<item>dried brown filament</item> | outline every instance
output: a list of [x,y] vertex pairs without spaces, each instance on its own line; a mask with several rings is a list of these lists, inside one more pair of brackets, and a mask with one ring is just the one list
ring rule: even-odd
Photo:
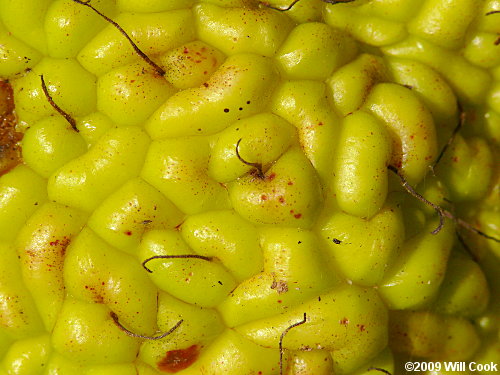
[[239,146],[242,139],[240,138],[237,142],[235,150],[236,154],[236,155],[240,161],[244,164],[252,167],[256,169],[257,173],[257,175],[260,179],[264,179],[265,177],[263,170],[262,164],[258,163],[252,163],[247,161],[242,158],[239,152]]
[[136,53],[157,72],[158,75],[163,76],[166,74],[165,70],[163,69],[150,59],[137,45],[130,37],[124,29],[117,23],[102,13],[90,4],[90,0],[72,0],[77,3],[88,7],[101,17],[111,24],[127,39],[133,48]]
[[160,335],[156,336],[150,336],[137,334],[132,332],[123,326],[119,321],[119,319],[116,313],[110,311],[110,315],[114,322],[118,327],[121,330],[131,337],[152,340],[158,340],[162,339],[171,334],[183,323],[182,319],[180,320],[169,330]]
[[283,357],[284,353],[283,344],[283,340],[287,333],[292,329],[303,324],[307,322],[307,317],[306,313],[303,314],[303,318],[302,320],[291,325],[284,330],[281,334],[279,342],[280,362],[279,360],[280,368],[280,375],[283,375]]
[[147,259],[142,262],[142,265],[145,270],[150,273],[154,272],[146,266],[147,263],[153,260],[158,259],[188,259],[192,258],[197,259],[201,259],[207,261],[211,261],[212,259],[211,257],[201,256],[203,255],[191,254],[185,254],[181,255],[160,255],[151,257]]
[[75,119],[70,115],[58,106],[53,100],[47,88],[43,75],[40,75],[41,81],[42,89],[46,98],[51,106],[60,114],[61,114],[76,132],[79,132],[78,128],[77,128]]

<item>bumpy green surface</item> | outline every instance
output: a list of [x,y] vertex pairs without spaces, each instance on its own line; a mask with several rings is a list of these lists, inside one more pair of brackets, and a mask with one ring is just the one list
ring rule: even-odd
[[[23,131],[23,163],[0,177],[0,375],[151,375],[170,372],[182,375],[279,375],[280,335],[306,314],[306,322],[291,329],[283,339],[283,373],[290,375],[365,374],[371,366],[399,374],[405,360],[500,362],[500,244],[463,231],[448,219],[438,234],[432,234],[438,223],[435,211],[407,194],[387,165],[395,166],[420,193],[492,236],[500,237],[500,170],[499,166],[500,108],[500,14],[485,15],[500,8],[498,0],[359,0],[344,4],[326,4],[318,0],[302,0],[285,13],[248,0],[92,0],[92,5],[119,23],[145,53],[167,72],[163,78],[139,57],[122,34],[86,7],[69,0],[0,0],[0,78],[12,83],[19,129]],[[41,74],[54,101],[76,120],[78,133],[50,105],[42,91]],[[157,336],[183,321],[176,331],[159,341],[130,337],[114,323],[112,313],[131,333]],[[467,120],[436,167],[430,169],[458,123],[461,107]],[[181,258],[150,261],[150,274],[140,264],[155,255],[200,255],[209,258]],[[264,176],[240,159],[261,165]]]

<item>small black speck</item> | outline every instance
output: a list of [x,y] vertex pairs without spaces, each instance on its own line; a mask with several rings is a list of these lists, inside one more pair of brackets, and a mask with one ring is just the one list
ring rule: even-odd
[[224,284],[220,281],[218,281],[218,284],[222,285]]
[[341,244],[342,241],[338,239],[334,238],[333,241],[335,244]]
[[303,242],[299,241],[298,240],[298,244],[301,244]]
[[252,101],[247,101],[246,104],[250,104],[251,102]]
[[228,113],[229,111],[228,107],[227,109],[226,107],[224,110],[225,113]]
[[244,109],[241,107],[239,107],[239,110],[242,111]]
[[321,296],[318,296],[318,301],[321,302]]

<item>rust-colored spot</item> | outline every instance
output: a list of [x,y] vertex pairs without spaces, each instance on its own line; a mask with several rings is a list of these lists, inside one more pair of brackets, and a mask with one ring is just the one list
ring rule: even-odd
[[60,252],[63,257],[65,253],[67,248],[71,241],[70,237],[64,236],[60,239],[56,239],[52,241],[49,242],[49,245],[53,247],[58,246],[60,247]]
[[270,181],[274,180],[275,176],[276,178],[276,173],[272,172],[274,173],[272,173],[268,176],[267,177],[268,180]]
[[189,52],[189,50],[186,46],[183,51],[184,54],[188,54]]
[[290,185],[290,186],[294,184],[293,181],[288,181],[288,185]]
[[21,163],[21,148],[19,144],[22,138],[22,133],[16,131],[17,120],[14,114],[14,104],[13,91],[11,86],[8,82],[0,81],[0,176],[6,173]]
[[132,231],[128,230],[130,231],[125,231],[125,233],[127,236],[131,236],[132,235]]
[[346,326],[349,324],[349,320],[345,317],[339,321],[339,324]]
[[283,204],[285,203],[285,198],[283,196],[279,196],[278,199],[279,202]]
[[60,248],[60,252],[62,256],[64,256],[67,248],[71,241],[71,238],[64,236],[59,243]]
[[165,356],[157,363],[157,367],[160,371],[168,373],[175,373],[182,370],[187,368],[196,361],[199,355],[199,349],[197,345],[192,345],[191,347],[184,349],[168,351]]
[[261,200],[267,200],[268,199],[267,195],[263,194],[261,196]]
[[302,217],[302,214],[300,213],[296,214],[294,214],[294,216],[297,220],[298,219]]
[[86,285],[85,284],[85,289],[89,291],[91,293],[93,301],[98,304],[104,304],[104,297],[99,291],[98,292],[94,286]]
[[357,324],[357,326],[360,332],[362,332],[366,330],[365,325],[361,324]]

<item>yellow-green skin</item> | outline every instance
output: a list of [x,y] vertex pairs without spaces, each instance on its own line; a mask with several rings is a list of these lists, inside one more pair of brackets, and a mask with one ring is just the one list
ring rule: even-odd
[[[0,0],[0,78],[12,84],[19,130],[23,132],[23,162],[0,178],[0,375],[156,375],[169,372],[181,375],[367,375],[371,366],[399,374],[405,360],[500,362],[500,245],[477,234],[466,234],[447,218],[438,234],[432,233],[439,223],[434,210],[407,193],[388,166],[394,166],[417,192],[490,235],[499,238],[500,184],[499,154],[500,124],[500,14],[485,15],[500,8],[497,0],[360,0],[330,5],[317,0],[301,0],[284,13],[253,0],[93,0],[90,4],[120,25],[146,55],[166,71],[162,77],[136,53],[124,35],[89,8],[70,0]],[[41,74],[53,101],[76,121],[77,133],[52,106],[42,90]],[[164,339],[152,340],[130,335],[157,336],[182,321],[179,327]],[[141,266],[147,258],[167,255],[200,257],[154,259]],[[463,109],[466,121],[452,138]],[[286,8],[288,1],[275,0],[270,6]],[[437,166],[436,160],[451,139]]]

